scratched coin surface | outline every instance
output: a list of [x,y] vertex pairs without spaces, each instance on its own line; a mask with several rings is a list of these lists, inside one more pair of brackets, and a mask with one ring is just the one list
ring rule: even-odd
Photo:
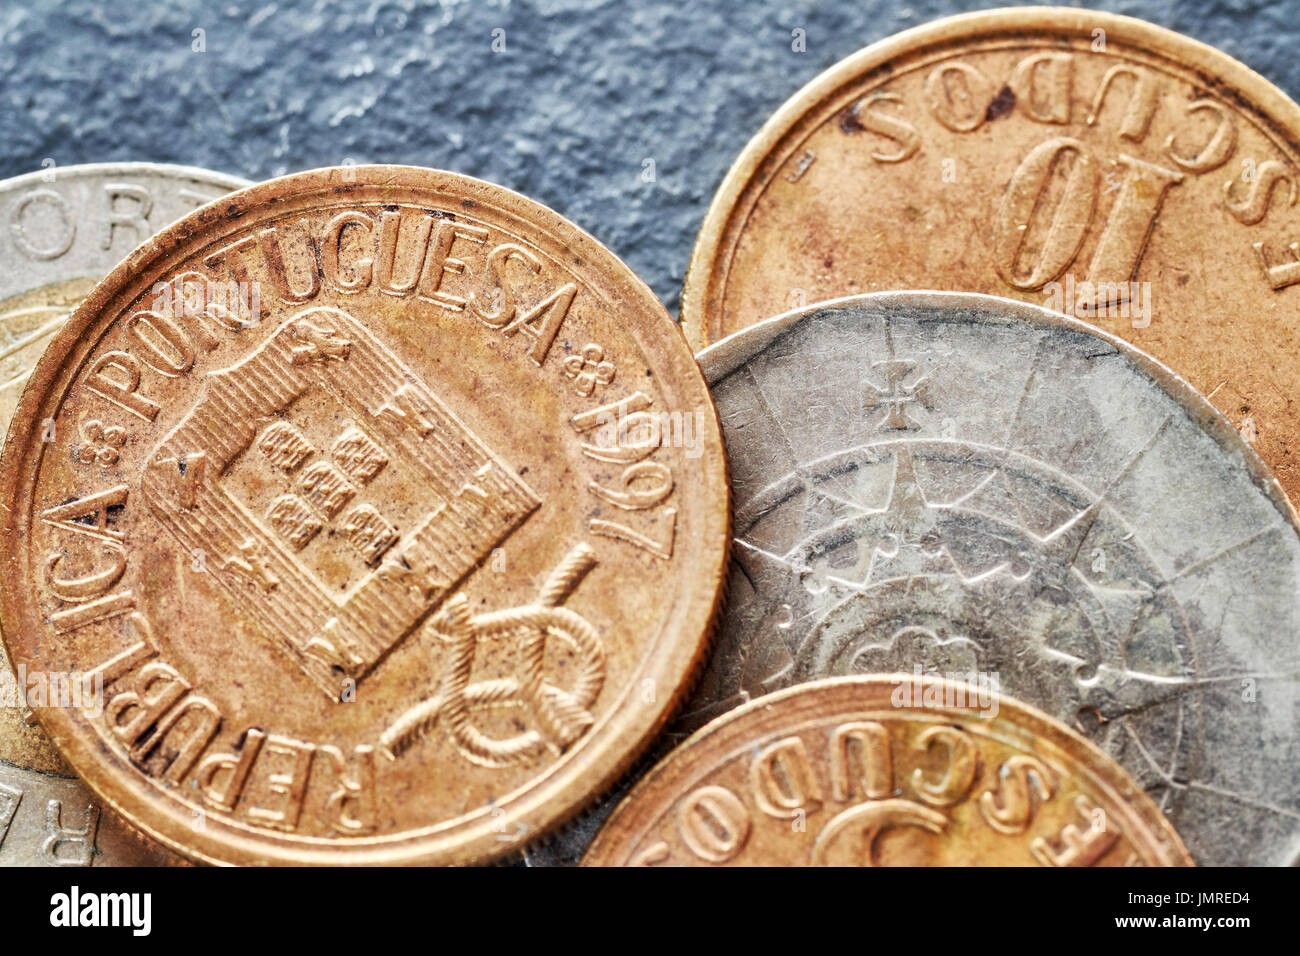
[[1294,398],[1300,363],[1300,106],[1247,67],[1205,45],[1137,20],[1089,10],[1027,8],[984,12],[947,19],[899,34],[844,60],[811,82],[776,113],[736,160],[707,214],[689,267],[682,307],[682,327],[696,350],[770,315],[839,296],[892,289],[948,289],[1020,298],[1097,324],[1158,358],[1207,396],[1267,461],[1294,502],[1300,497],[1300,408]]
[[707,669],[667,738],[680,738],[714,717],[773,690],[828,676],[900,672],[991,675],[1003,691],[1077,729],[1127,770],[1166,814],[1199,864],[1291,863],[1300,847],[1300,717],[1300,539],[1279,489],[1238,435],[1185,382],[1120,341],[1035,306],[965,293],[866,295],[778,317],[716,344],[701,356],[723,424],[733,489],[735,537],[728,604]]
[[2,619],[11,659],[30,670],[73,674],[104,687],[102,715],[70,706],[37,711],[63,756],[105,801],[150,834],[200,860],[230,863],[453,863],[485,859],[519,848],[611,783],[659,728],[704,650],[726,565],[730,515],[719,426],[703,377],[663,307],[615,256],[559,215],[500,187],[435,170],[381,166],[317,170],[261,184],[203,208],[143,246],[99,285],[48,348],[24,393],[5,448]]
[[1173,866],[1193,863],[1171,824],[1122,768],[1060,722],[984,686],[902,674],[824,679],[773,694],[715,720],[654,768],[616,809],[584,858],[584,865],[979,866]]
[[[227,192],[249,184],[240,179],[200,169],[147,163],[125,163],[57,167],[0,182],[0,259],[6,266],[0,276],[0,427],[7,427],[25,382],[47,344],[90,289],[139,243],[175,220]],[[173,855],[137,836],[114,815],[103,811],[36,726],[27,723],[25,700],[0,650],[0,681],[6,684],[0,700],[0,865],[144,865],[174,861]]]

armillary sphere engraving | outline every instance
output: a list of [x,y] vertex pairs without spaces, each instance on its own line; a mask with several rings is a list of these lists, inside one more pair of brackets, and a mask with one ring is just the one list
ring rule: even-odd
[[[682,732],[769,691],[828,676],[896,672],[996,675],[1003,691],[1044,709],[1082,732],[1128,770],[1167,814],[1201,864],[1284,859],[1300,838],[1300,801],[1283,766],[1294,766],[1300,649],[1300,539],[1281,494],[1233,430],[1171,373],[1117,341],[1030,306],[976,295],[918,293],[857,297],[779,317],[725,340],[702,355],[722,415],[735,491],[735,536],[730,600],[714,658],[677,728]],[[1241,824],[1225,830],[1220,816],[1228,807]]]

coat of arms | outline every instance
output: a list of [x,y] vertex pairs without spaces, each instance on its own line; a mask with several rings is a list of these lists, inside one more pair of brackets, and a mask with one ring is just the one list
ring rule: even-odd
[[232,367],[208,374],[199,401],[158,446],[142,480],[142,495],[159,521],[186,549],[203,549],[211,573],[244,613],[330,697],[337,699],[345,679],[360,680],[541,504],[535,493],[362,324],[338,308],[313,308],[284,322],[256,351]]

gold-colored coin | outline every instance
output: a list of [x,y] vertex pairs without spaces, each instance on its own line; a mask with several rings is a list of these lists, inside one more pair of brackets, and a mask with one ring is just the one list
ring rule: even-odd
[[1293,396],[1300,360],[1300,106],[1247,67],[1203,44],[1140,21],[1088,9],[1018,8],[963,15],[910,30],[863,50],[817,77],[777,112],[736,160],[707,214],[688,272],[682,308],[682,328],[696,350],[768,316],[821,300],[861,292],[909,288],[981,292],[1021,298],[1088,321],[1121,336],[1173,368],[1213,401],[1269,464],[1294,502],[1300,494],[1300,419]]
[[562,217],[505,189],[445,172],[375,165],[321,170],[270,181],[204,207],[140,248],[91,293],[37,365],[9,432],[0,484],[5,513],[0,613],[11,658],[31,671],[71,672],[102,693],[102,714],[78,706],[39,709],[42,724],[69,763],[102,798],[151,835],[201,860],[228,863],[458,863],[504,855],[558,822],[618,777],[662,723],[701,656],[716,608],[730,538],[725,465],[717,420],[702,375],[663,307],[614,255]]
[[1172,826],[1123,769],[1057,720],[997,692],[996,683],[973,674],[973,684],[902,674],[824,679],[761,698],[710,723],[653,769],[617,808],[591,846],[584,865],[1001,865],[1005,866],[1190,865],[1191,860]]

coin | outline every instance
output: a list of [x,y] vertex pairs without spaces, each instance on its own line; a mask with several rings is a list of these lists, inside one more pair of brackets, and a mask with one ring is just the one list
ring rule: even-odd
[[[122,163],[58,167],[0,182],[0,260],[8,265],[0,277],[0,429],[8,425],[24,384],[45,346],[92,287],[135,246],[166,225],[224,193],[248,185],[242,180],[200,169],[147,163]],[[174,861],[171,854],[140,839],[113,814],[103,812],[80,782],[67,778],[71,771],[35,725],[28,724],[7,659],[0,648],[0,679],[10,691],[0,705],[0,833],[0,864],[135,865]]]
[[75,778],[20,768],[0,760],[0,866],[102,867],[107,866],[182,866],[187,861],[138,833],[117,815],[103,809],[82,783]]
[[[914,293],[855,297],[779,317],[736,334],[700,355],[722,419],[732,480],[736,538],[727,607],[706,671],[659,752],[721,714],[778,689],[826,677],[895,671],[987,675],[1000,689],[1075,728],[1124,767],[1155,800],[1201,864],[1290,863],[1300,845],[1299,735],[1300,667],[1300,538],[1276,482],[1226,422],[1183,381],[1119,340],[1033,305],[967,293]],[[554,852],[574,854],[578,835]]]
[[1067,727],[1038,711],[976,685],[903,674],[849,677],[812,682],[757,700],[711,723],[657,766],[616,810],[594,842],[583,865],[832,865],[1171,866],[1193,863],[1175,831],[1152,802],[1119,766]]
[[1140,21],[1091,10],[1031,8],[988,11],[943,20],[893,36],[837,64],[807,85],[773,116],[736,160],[706,215],[689,268],[682,307],[682,328],[696,349],[778,312],[837,296],[895,289],[947,289],[1017,297],[1098,324],[1169,365],[1212,400],[1269,464],[1294,502],[1300,494],[1300,418],[1293,396],[1300,360],[1300,106],[1247,67],[1198,42]]
[[449,173],[390,165],[318,170],[267,182],[208,206],[157,236],[100,284],[41,359],[10,430],[0,491],[8,508],[0,552],[13,570],[0,592],[0,615],[14,662],[104,683],[104,714],[46,707],[40,718],[70,763],[109,804],[152,835],[200,860],[228,863],[461,863],[508,853],[573,812],[617,777],[660,727],[704,649],[726,565],[730,512],[719,426],[699,367],[663,307],[615,256],[559,215],[505,189]]

